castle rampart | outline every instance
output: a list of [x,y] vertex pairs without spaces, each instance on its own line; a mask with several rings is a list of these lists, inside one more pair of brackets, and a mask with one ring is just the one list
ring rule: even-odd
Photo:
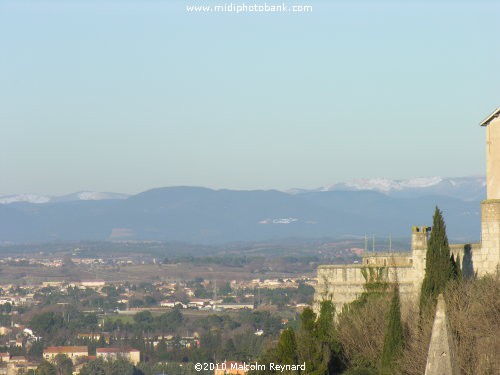
[[383,280],[391,283],[398,282],[400,286],[401,300],[406,300],[415,298],[422,282],[424,273],[421,268],[425,266],[425,254],[430,228],[414,226],[412,230],[412,252],[382,253],[364,252],[361,263],[349,265],[323,265],[318,267],[317,275],[318,279],[315,296],[315,309],[318,310],[320,301],[328,299],[333,300],[337,312],[341,310],[344,305],[357,299],[364,291],[364,287],[370,272],[378,272]]
[[[333,301],[337,312],[341,310],[344,304],[352,302],[364,292],[366,270],[382,270],[381,274],[386,282],[399,282],[402,303],[408,299],[417,299],[425,273],[427,245],[431,228],[424,226],[412,226],[411,252],[383,253],[363,253],[361,263],[349,265],[327,265],[319,266],[317,272],[318,282],[314,299],[314,305],[316,312],[322,300],[328,299]],[[500,144],[500,107],[479,125],[486,127],[486,161],[487,199],[481,203],[482,218],[481,227],[481,243],[457,244],[450,245],[450,250],[454,257],[460,261],[464,277],[482,276],[488,274],[498,275],[500,271]]]

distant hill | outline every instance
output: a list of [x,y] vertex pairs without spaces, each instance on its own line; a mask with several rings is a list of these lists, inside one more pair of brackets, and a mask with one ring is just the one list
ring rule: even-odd
[[[426,177],[403,180],[393,180],[382,178],[352,180],[348,182],[341,182],[329,186],[316,189],[313,191],[360,191],[364,190],[375,191],[394,197],[403,197],[407,198],[418,197],[433,195],[440,195],[468,201],[482,200],[486,195],[486,181],[484,176],[470,176],[468,177],[447,178],[437,177]],[[307,190],[300,190],[296,189],[289,192],[294,193],[298,193],[307,192]]]
[[324,190],[283,192],[273,190],[240,191],[226,190],[215,190],[197,187],[171,187],[154,189],[129,197],[107,193],[111,199],[72,199],[62,199],[52,198],[45,202],[14,201],[9,204],[0,204],[0,243],[66,240],[160,240],[207,244],[216,244],[239,241],[260,241],[290,238],[329,238],[354,237],[374,234],[378,236],[409,237],[411,225],[430,225],[435,204],[443,210],[450,238],[459,241],[478,240],[480,231],[480,201],[484,196],[481,177],[455,179],[456,185],[445,179],[424,187],[406,186],[403,182],[380,193],[380,188],[369,188],[360,184],[342,189],[338,184]]
[[23,202],[28,203],[41,204],[66,201],[91,200],[125,199],[130,195],[118,193],[98,192],[83,191],[75,193],[56,197],[31,194],[17,194],[0,196],[0,204],[7,204]]

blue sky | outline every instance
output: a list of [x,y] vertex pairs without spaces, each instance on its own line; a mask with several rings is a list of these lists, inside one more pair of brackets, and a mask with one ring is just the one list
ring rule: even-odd
[[185,5],[200,4],[225,5],[231,1],[184,0],[180,1],[10,1],[0,0],[0,194],[18,193],[61,194],[84,190],[112,191],[134,193],[160,186],[189,185],[238,189],[265,189],[312,188],[350,179],[379,177],[458,176],[484,173],[484,132],[477,124],[500,104],[499,2],[491,1],[288,1],[288,5],[313,5],[311,13],[188,13]]

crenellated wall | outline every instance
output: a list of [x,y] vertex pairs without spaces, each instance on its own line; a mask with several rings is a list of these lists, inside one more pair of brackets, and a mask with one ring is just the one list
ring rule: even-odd
[[[365,278],[362,270],[383,270],[383,277],[390,282],[399,281],[402,302],[408,299],[417,299],[425,273],[427,245],[431,228],[424,226],[413,226],[411,252],[387,253],[364,253],[360,264],[346,265],[327,265],[319,266],[317,272],[318,282],[314,298],[314,308],[318,312],[320,302],[326,299],[334,301],[337,313],[344,305],[353,301],[364,291]],[[455,258],[460,260],[463,276],[468,277],[483,276],[489,274],[498,276],[500,272],[500,107],[480,124],[486,127],[486,172],[487,200],[483,201],[481,205],[482,218],[481,227],[481,243],[450,245],[450,249]]]
[[384,280],[392,283],[398,281],[400,289],[401,300],[405,301],[417,298],[424,275],[425,263],[425,255],[430,228],[414,226],[412,230],[412,251],[395,253],[367,253],[363,254],[361,263],[349,265],[323,265],[318,267],[317,274],[318,281],[315,292],[314,303],[315,312],[319,312],[319,303],[324,300],[332,300],[337,312],[341,311],[343,306],[357,299],[364,291],[366,276],[370,269],[376,272],[380,272]]
[[[399,283],[402,302],[418,299],[422,282],[425,275],[425,269],[427,245],[430,227],[414,226],[412,230],[412,252],[380,253],[363,253],[361,263],[346,265],[320,265],[317,270],[317,284],[314,299],[314,310],[318,312],[320,302],[326,299],[333,300],[337,312],[341,311],[343,306],[357,299],[364,291],[366,280],[362,270],[380,270],[384,280],[391,283],[395,282]],[[450,251],[456,260],[459,260],[464,277],[472,277],[497,273],[498,257],[495,257],[496,252],[484,246],[490,243],[483,240],[482,244],[477,243],[469,244],[450,244]],[[494,250],[495,241],[490,245]]]

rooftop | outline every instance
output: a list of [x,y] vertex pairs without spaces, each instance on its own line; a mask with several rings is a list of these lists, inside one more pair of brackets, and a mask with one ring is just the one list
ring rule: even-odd
[[103,353],[124,353],[135,352],[139,352],[139,350],[132,348],[96,348],[96,354]]
[[480,124],[480,126],[485,126],[489,125],[489,123],[499,116],[500,116],[500,108],[499,106],[496,110],[483,120]]
[[87,346],[57,346],[53,347],[48,347],[44,349],[44,353],[55,353],[59,354],[64,353],[73,353],[77,352],[79,353],[84,352],[88,352],[88,350]]

